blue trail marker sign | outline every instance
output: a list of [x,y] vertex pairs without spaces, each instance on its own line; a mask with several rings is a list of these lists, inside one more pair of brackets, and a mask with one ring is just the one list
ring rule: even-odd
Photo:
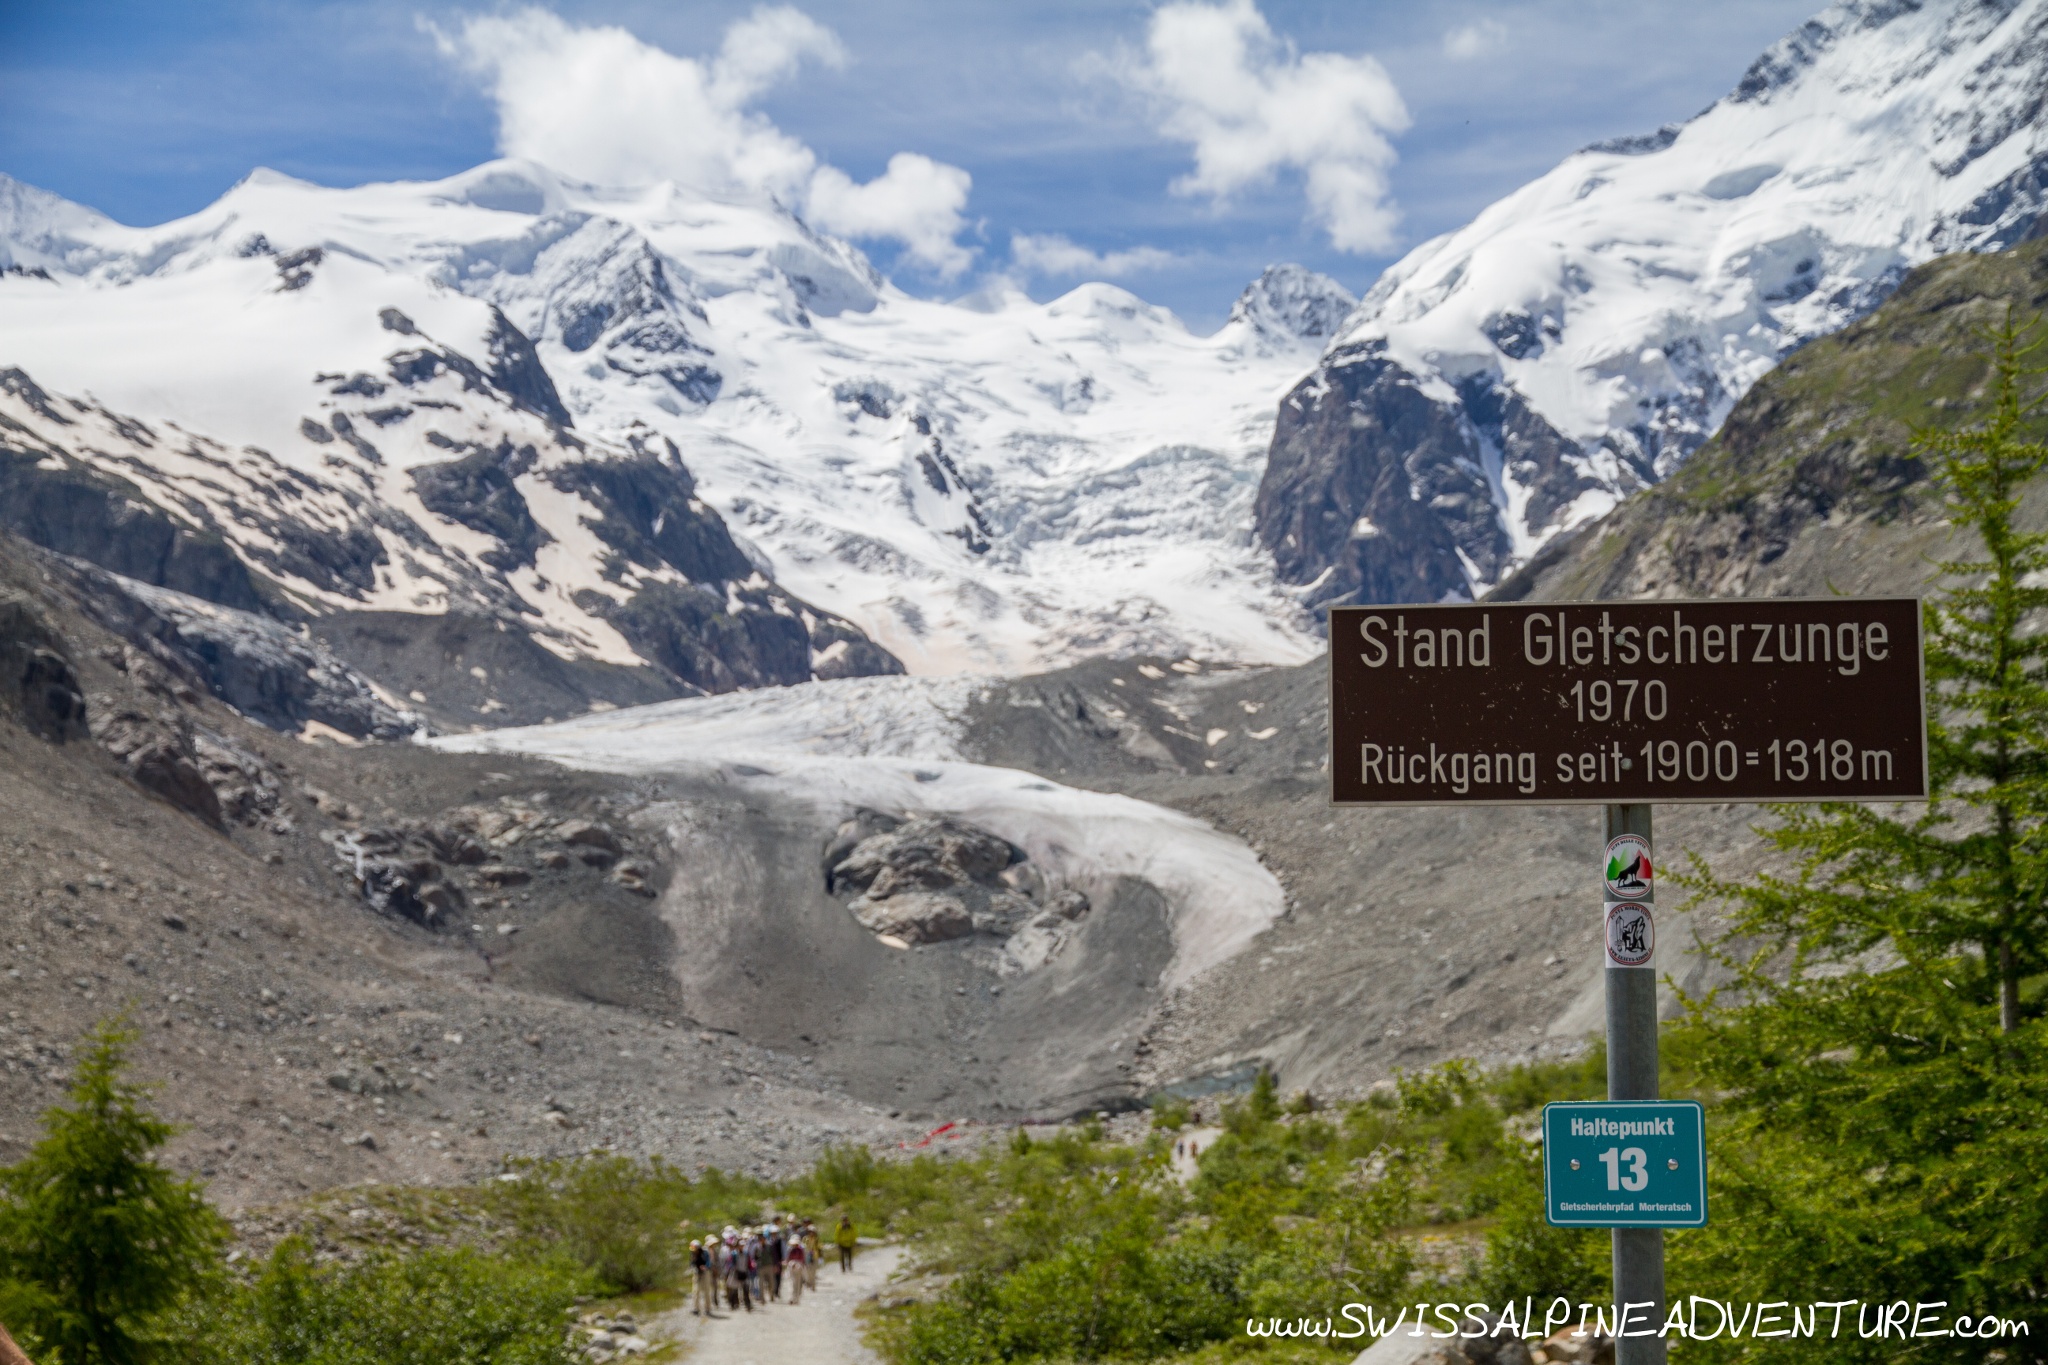
[[1701,1227],[1708,1221],[1702,1107],[1691,1101],[1551,1103],[1542,1112],[1547,1218],[1552,1225],[1586,1227]]

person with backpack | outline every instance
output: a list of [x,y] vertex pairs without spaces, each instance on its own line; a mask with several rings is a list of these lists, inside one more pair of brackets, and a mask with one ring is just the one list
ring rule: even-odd
[[689,1257],[693,1278],[692,1316],[711,1317],[715,1301],[713,1269],[713,1255],[710,1249],[698,1240],[694,1239],[689,1243]]
[[727,1226],[721,1246],[721,1266],[729,1312],[738,1311],[744,1302],[747,1311],[752,1312],[752,1302],[749,1294],[743,1248],[735,1228]]
[[843,1213],[835,1235],[835,1243],[838,1249],[842,1273],[849,1273],[853,1267],[854,1252],[858,1242],[858,1235],[849,1215]]
[[[791,1306],[799,1305],[805,1285],[805,1274],[807,1263],[807,1253],[804,1241],[800,1235],[792,1235],[788,1238],[785,1254],[785,1265],[791,1287]],[[791,1228],[792,1234],[797,1230]]]
[[759,1304],[765,1307],[766,1300],[763,1293],[762,1276],[762,1238],[758,1230],[750,1226],[747,1230],[742,1242],[742,1253],[744,1260],[745,1276],[752,1303]]
[[802,1240],[806,1253],[804,1265],[806,1286],[815,1291],[817,1282],[817,1269],[821,1254],[821,1238],[812,1219],[804,1218],[802,1226]]

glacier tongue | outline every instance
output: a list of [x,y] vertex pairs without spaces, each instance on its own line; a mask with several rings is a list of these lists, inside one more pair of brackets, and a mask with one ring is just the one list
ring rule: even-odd
[[[1552,536],[1600,516],[1630,491],[1660,479],[1709,437],[1745,390],[1790,350],[1869,311],[1912,266],[1947,251],[2000,249],[2034,233],[2048,202],[2048,131],[2040,112],[2048,92],[2048,3],[1850,1],[1830,8],[1764,53],[1731,94],[1684,124],[1588,147],[1480,214],[1470,225],[1417,247],[1371,289],[1313,374],[1288,398],[1260,499],[1259,530],[1289,582],[1311,584],[1310,600],[1424,600],[1480,592],[1525,561]],[[1318,417],[1319,403],[1363,404],[1359,423]]]
[[[0,264],[24,268],[0,277],[0,366],[19,365],[47,390],[211,438],[330,533],[344,519],[381,541],[381,568],[365,594],[307,579],[286,585],[309,608],[440,612],[496,577],[545,620],[551,648],[610,662],[658,658],[616,610],[631,593],[603,529],[611,513],[569,469],[619,451],[661,452],[693,480],[687,496],[728,525],[738,552],[803,601],[848,620],[918,673],[1022,671],[1115,650],[1289,662],[1314,651],[1314,625],[1251,534],[1252,504],[1278,402],[1355,302],[1336,282],[1293,266],[1267,271],[1214,336],[1195,337],[1171,314],[1110,285],[1087,284],[1043,306],[1011,291],[963,305],[914,299],[883,280],[855,247],[815,232],[778,205],[661,186],[626,191],[574,183],[530,162],[497,161],[442,181],[327,189],[259,170],[198,215],[154,228],[128,228],[37,190],[0,179]],[[410,388],[393,384],[406,348],[440,355],[440,371]],[[432,539],[432,553],[394,540],[394,518]],[[279,539],[275,525],[244,533],[216,514],[231,537]]]
[[968,678],[895,677],[836,680],[720,697],[693,698],[593,715],[552,724],[427,740],[446,752],[534,754],[587,770],[709,779],[724,791],[816,806],[836,821],[866,810],[956,815],[1026,849],[1034,864],[1066,884],[1105,887],[1117,877],[1139,877],[1157,887],[1168,905],[1174,953],[1159,982],[1169,992],[1236,956],[1287,910],[1283,888],[1248,845],[1181,811],[1118,795],[1064,786],[1027,771],[974,763],[963,752],[964,715],[991,684]]

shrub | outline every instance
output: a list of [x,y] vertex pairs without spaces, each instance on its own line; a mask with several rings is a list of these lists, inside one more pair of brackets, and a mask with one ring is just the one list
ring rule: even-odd
[[1278,1116],[1280,1111],[1277,1090],[1277,1081],[1271,1069],[1261,1068],[1255,1077],[1252,1089],[1244,1105],[1245,1115],[1254,1122],[1267,1122]]
[[1236,1329],[1244,1301],[1237,1284],[1243,1256],[1229,1248],[1209,1245],[1161,1245],[1150,1221],[1137,1216],[1067,1241],[1056,1253],[1003,1275],[981,1272],[956,1283],[942,1302],[915,1313],[894,1343],[896,1358],[906,1365],[962,1365],[981,1361],[1151,1359],[1229,1337]]
[[640,1292],[676,1281],[683,1265],[684,1242],[679,1225],[695,1209],[692,1182],[678,1170],[657,1160],[642,1163],[622,1156],[594,1155],[576,1159],[527,1163],[519,1169],[521,1179],[496,1186],[487,1198],[512,1223],[526,1246],[537,1251],[554,1249],[594,1272],[607,1287],[619,1292]]
[[1161,1093],[1153,1097],[1151,1103],[1153,1127],[1166,1132],[1178,1132],[1192,1121],[1192,1107],[1186,1099]]
[[1560,1296],[1575,1302],[1607,1302],[1611,1297],[1611,1239],[1604,1229],[1563,1228],[1548,1223],[1540,1144],[1520,1143],[1485,1183],[1496,1218],[1486,1235],[1485,1254],[1477,1272],[1475,1297],[1490,1303],[1506,1303],[1532,1295],[1538,1303]]
[[859,1144],[847,1144],[828,1148],[820,1157],[810,1175],[810,1188],[815,1199],[823,1206],[848,1206],[872,1190],[877,1181],[878,1164],[869,1148]]
[[208,1303],[191,1311],[186,1335],[206,1343],[198,1358],[210,1365],[570,1365],[576,1358],[567,1343],[567,1318],[578,1295],[597,1289],[592,1276],[561,1259],[537,1260],[490,1255],[468,1248],[417,1250],[402,1254],[381,1253],[353,1266],[318,1266],[302,1241],[283,1242],[251,1280],[227,1287]]

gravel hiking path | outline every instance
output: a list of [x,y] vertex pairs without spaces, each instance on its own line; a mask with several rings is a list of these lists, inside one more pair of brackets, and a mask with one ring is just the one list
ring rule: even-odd
[[895,1269],[902,1252],[895,1246],[862,1248],[851,1273],[841,1274],[834,1251],[828,1244],[815,1291],[807,1290],[800,1304],[773,1303],[728,1314],[721,1303],[717,1316],[707,1321],[693,1317],[687,1304],[649,1322],[648,1337],[682,1342],[684,1359],[724,1365],[880,1365],[879,1358],[862,1343],[853,1309],[883,1286]]
[[[1178,1153],[1173,1160],[1172,1170],[1176,1178],[1184,1185],[1190,1182],[1199,1172],[1199,1151],[1207,1149],[1224,1131],[1219,1127],[1198,1127],[1184,1130],[1175,1136]],[[1189,1155],[1186,1148],[1190,1142],[1197,1148],[1197,1155]]]

